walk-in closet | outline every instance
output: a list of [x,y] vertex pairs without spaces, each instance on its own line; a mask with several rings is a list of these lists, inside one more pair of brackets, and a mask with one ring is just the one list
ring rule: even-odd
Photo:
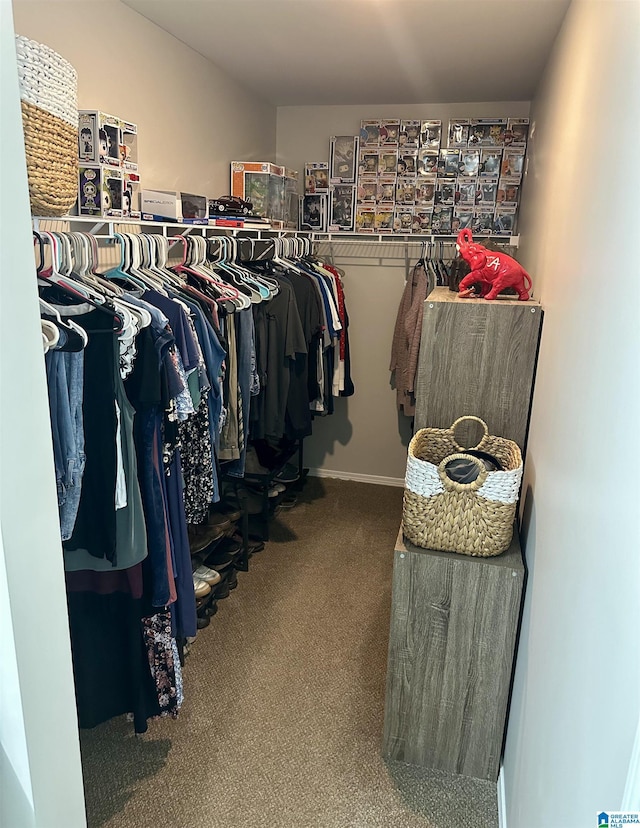
[[640,321],[635,256],[640,180],[633,158],[640,127],[640,3],[622,0],[1,0],[0,223],[0,824],[5,828],[493,828],[581,828],[640,824],[640,538],[633,438],[640,420]]

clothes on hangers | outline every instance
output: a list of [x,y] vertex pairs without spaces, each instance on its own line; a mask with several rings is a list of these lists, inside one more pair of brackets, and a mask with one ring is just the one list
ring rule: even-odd
[[415,412],[415,382],[420,346],[424,302],[428,294],[428,282],[424,260],[420,260],[415,266],[405,286],[399,306],[394,330],[391,355],[390,369],[394,374],[398,408],[407,416],[413,416]]

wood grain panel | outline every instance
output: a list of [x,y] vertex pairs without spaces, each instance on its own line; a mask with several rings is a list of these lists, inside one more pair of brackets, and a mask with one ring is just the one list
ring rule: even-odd
[[[455,300],[455,295],[444,288],[438,288],[425,301],[420,354],[416,382],[416,404],[415,429],[426,427],[447,427],[462,414],[475,414],[486,421],[492,434],[512,439],[524,450],[542,316],[542,311],[538,303],[503,300]],[[475,425],[463,425],[457,433],[462,445],[474,445],[480,437]]]
[[405,542],[400,534],[394,556],[391,627],[388,664],[383,753],[388,758],[485,779],[497,779],[524,576],[524,570],[519,543],[516,535],[508,551],[496,558],[482,559],[421,549]]

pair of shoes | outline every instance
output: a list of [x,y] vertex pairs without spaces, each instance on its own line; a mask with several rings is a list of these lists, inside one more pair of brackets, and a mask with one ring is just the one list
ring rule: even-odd
[[200,599],[204,598],[210,594],[212,590],[210,584],[198,577],[194,573],[193,578],[194,592],[196,599]]
[[280,472],[276,475],[275,480],[281,483],[292,483],[297,481],[300,477],[298,467],[291,463],[287,463]]
[[219,583],[221,579],[219,572],[204,565],[201,565],[193,572],[194,578],[198,578],[211,586],[213,586]]
[[294,508],[297,504],[297,498],[293,495],[291,495],[281,500],[279,506],[283,509],[289,509]]
[[268,497],[271,498],[276,497],[283,492],[286,491],[286,486],[281,483],[275,482],[269,487],[268,492]]
[[233,521],[231,520],[229,516],[221,512],[215,511],[210,511],[208,519],[208,525],[212,527],[216,527],[224,532],[231,527]]
[[196,626],[198,630],[205,628],[210,625],[210,618],[206,613],[205,615],[197,617],[196,622]]
[[217,526],[205,523],[196,525],[188,524],[187,528],[190,548],[192,556],[202,552],[215,541],[223,537],[225,531]]

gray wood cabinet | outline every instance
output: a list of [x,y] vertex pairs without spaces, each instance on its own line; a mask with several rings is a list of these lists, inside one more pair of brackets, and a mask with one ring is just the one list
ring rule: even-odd
[[384,757],[483,779],[497,780],[525,571],[516,531],[510,548],[500,556],[486,559],[422,549],[405,541],[400,530],[394,553],[391,624],[388,663],[383,748]]
[[[522,302],[505,298],[492,301],[481,299],[461,299],[447,288],[439,287],[430,294],[424,306],[420,353],[416,381],[416,401],[415,430],[425,427],[447,428],[461,415],[475,415],[486,421],[491,434],[514,440],[524,453],[538,346],[543,316],[541,307],[536,301]],[[456,434],[462,445],[476,445],[481,435],[475,432],[477,426],[462,424]]]

